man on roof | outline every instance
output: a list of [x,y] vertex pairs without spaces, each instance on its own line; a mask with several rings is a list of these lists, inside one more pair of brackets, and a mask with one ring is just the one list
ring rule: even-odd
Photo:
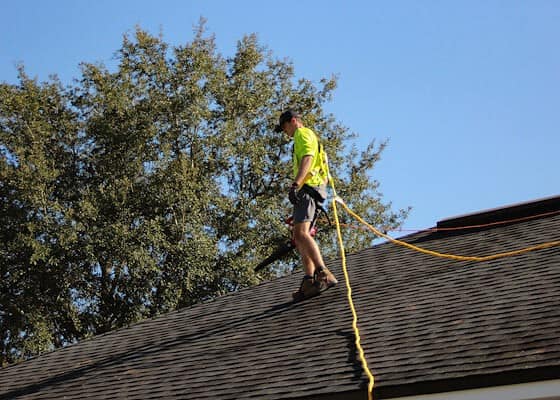
[[294,179],[289,191],[289,199],[293,206],[293,238],[302,260],[304,275],[302,282],[298,290],[293,293],[293,300],[299,301],[319,294],[322,290],[335,285],[337,281],[333,274],[326,268],[319,247],[310,233],[311,223],[318,206],[322,205],[326,198],[326,185],[328,181],[328,173],[324,154],[315,133],[303,125],[300,115],[293,110],[289,109],[281,114],[275,133],[283,132],[293,139],[293,171]]

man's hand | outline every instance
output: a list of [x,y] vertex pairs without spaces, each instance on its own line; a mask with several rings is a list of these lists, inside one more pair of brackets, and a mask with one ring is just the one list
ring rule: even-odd
[[289,192],[289,201],[294,205],[296,205],[297,204],[299,200],[298,195],[298,184],[294,182],[291,186]]

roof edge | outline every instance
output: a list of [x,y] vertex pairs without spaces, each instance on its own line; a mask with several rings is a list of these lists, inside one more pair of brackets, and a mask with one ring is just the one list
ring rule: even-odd
[[504,371],[496,373],[484,374],[467,376],[431,381],[427,381],[391,386],[380,386],[374,389],[375,397],[379,399],[385,399],[443,393],[475,389],[482,389],[492,387],[516,384],[537,382],[542,381],[560,379],[560,366],[547,366],[543,367]]

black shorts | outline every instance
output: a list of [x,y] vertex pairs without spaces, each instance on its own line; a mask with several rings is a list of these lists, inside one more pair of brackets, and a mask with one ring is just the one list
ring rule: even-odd
[[294,223],[312,222],[317,208],[317,204],[323,205],[322,204],[326,197],[321,192],[326,194],[324,188],[319,188],[319,191],[307,186],[303,186],[301,190],[298,193],[298,202],[294,205],[293,218]]

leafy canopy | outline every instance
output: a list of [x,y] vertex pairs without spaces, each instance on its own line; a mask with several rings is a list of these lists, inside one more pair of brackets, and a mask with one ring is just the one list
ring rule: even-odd
[[[23,65],[19,69],[19,84],[0,84],[0,361],[3,365],[167,311],[191,305],[286,272],[298,262],[295,256],[258,276],[252,268],[289,234],[282,221],[291,209],[285,195],[291,182],[291,145],[287,137],[272,132],[281,110],[291,106],[303,113],[305,124],[318,132],[329,156],[339,194],[365,219],[378,226],[398,227],[408,210],[394,211],[380,200],[379,183],[369,176],[386,143],[372,144],[360,151],[350,143],[355,136],[322,109],[330,99],[336,87],[336,77],[321,80],[319,84],[295,76],[293,64],[275,59],[251,34],[239,40],[234,57],[226,58],[217,51],[214,37],[207,34],[201,22],[191,42],[175,48],[138,27],[133,35],[125,36],[116,56],[118,64],[114,72],[100,64],[83,63],[81,77],[65,88],[55,76],[42,84],[26,75]],[[345,229],[345,243],[350,251],[370,246],[373,240],[365,231]],[[325,256],[337,256],[334,232],[326,226],[320,239]]]

